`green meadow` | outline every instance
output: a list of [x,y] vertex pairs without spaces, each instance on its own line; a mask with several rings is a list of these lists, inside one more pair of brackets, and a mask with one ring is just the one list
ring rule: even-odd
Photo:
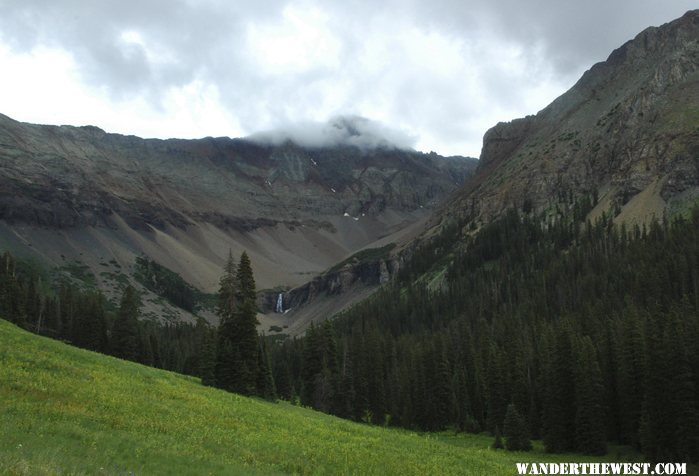
[[[490,449],[491,437],[477,435],[423,434],[354,423],[286,403],[274,403],[243,397],[200,385],[197,379],[128,362],[72,347],[60,342],[30,334],[0,319],[0,474],[21,475],[86,474],[124,475],[293,474],[386,474],[407,475],[441,474],[514,475],[516,461],[599,461],[603,459],[571,455],[546,455],[537,443],[532,453],[512,453]],[[628,461],[639,456],[613,447],[605,461]]]

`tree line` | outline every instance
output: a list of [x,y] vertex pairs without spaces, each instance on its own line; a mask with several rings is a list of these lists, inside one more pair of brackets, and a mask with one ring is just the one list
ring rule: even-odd
[[130,284],[124,287],[118,306],[109,302],[100,290],[84,290],[66,279],[54,283],[37,268],[17,260],[7,251],[0,256],[0,316],[34,333],[58,339],[79,347],[155,367],[201,377],[204,384],[248,395],[259,395],[272,400],[275,396],[273,379],[268,362],[266,343],[257,335],[256,326],[255,282],[249,258],[244,252],[238,266],[230,255],[221,282],[217,311],[220,321],[219,329],[213,327],[200,317],[195,323],[166,323],[143,319],[141,315],[142,302],[139,294]]
[[243,252],[238,263],[229,255],[221,280],[216,309],[220,322],[217,329],[204,322],[171,324],[139,320],[140,299],[134,288],[125,287],[119,306],[111,305],[99,291],[83,290],[67,282],[52,284],[39,273],[23,267],[7,252],[0,259],[0,315],[32,331],[66,341],[78,346],[159,367],[201,377],[204,384],[247,395],[288,399],[352,420],[429,431],[448,429],[504,435],[507,448],[527,450],[530,438],[542,439],[547,451],[603,454],[609,441],[636,446],[654,461],[698,461],[699,453],[699,206],[686,215],[638,226],[615,225],[611,215],[585,222],[595,198],[564,198],[550,214],[513,210],[477,231],[471,221],[453,222],[431,241],[422,244],[403,265],[397,279],[332,322],[311,326],[304,337],[269,346],[256,332],[255,282],[248,256]]
[[85,289],[66,279],[59,279],[56,283],[37,267],[15,259],[10,253],[6,252],[0,256],[0,316],[34,333],[58,339],[75,346],[156,367],[191,375],[198,375],[200,364],[200,348],[211,333],[210,326],[201,318],[195,323],[164,323],[142,319],[141,312],[142,305],[139,293],[132,286],[125,286],[118,304],[111,303],[99,289]]
[[416,251],[400,272],[399,279],[332,322],[309,328],[305,338],[290,340],[273,349],[272,362],[278,395],[345,418],[427,431],[451,428],[461,431],[503,433],[517,449],[527,449],[529,438],[542,439],[548,452],[605,453],[607,441],[636,446],[653,461],[699,461],[699,206],[686,215],[633,227],[615,225],[612,217],[606,215],[593,222],[583,220],[594,204],[592,196],[560,203],[556,214],[540,215],[513,210],[474,234],[466,222],[448,225],[439,236]]

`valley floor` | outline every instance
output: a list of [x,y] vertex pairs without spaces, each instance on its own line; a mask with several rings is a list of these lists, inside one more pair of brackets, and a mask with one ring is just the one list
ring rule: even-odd
[[[286,403],[274,403],[248,398],[201,386],[197,379],[147,367],[79,349],[23,331],[6,321],[0,322],[0,474],[22,475],[75,474],[197,475],[204,474],[449,474],[516,475],[515,462],[578,462],[603,460],[579,455],[546,455],[538,444],[532,453],[512,453],[490,449],[491,438],[484,436],[440,434],[426,435],[354,423]],[[640,458],[636,453],[619,453],[624,449],[612,448],[605,461],[627,461]]]

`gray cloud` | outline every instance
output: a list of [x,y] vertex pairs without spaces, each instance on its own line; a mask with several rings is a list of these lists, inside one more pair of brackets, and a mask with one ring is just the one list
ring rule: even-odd
[[280,125],[278,129],[256,133],[248,137],[252,141],[277,145],[281,144],[289,140],[303,146],[318,148],[340,145],[354,146],[363,150],[381,148],[411,149],[415,142],[415,138],[404,132],[359,116],[336,116],[325,122],[304,121],[285,124]]
[[[368,130],[341,140],[374,140],[379,132],[401,147],[415,146],[452,154],[477,154],[484,130],[496,121],[535,112],[569,87],[584,70],[648,26],[665,23],[694,6],[692,1],[659,2],[652,0],[564,2],[557,0],[518,1],[514,0],[409,0],[322,2],[317,0],[283,1],[104,0],[87,2],[80,0],[6,0],[0,3],[0,42],[17,53],[28,52],[39,46],[62,49],[72,54],[84,83],[107,91],[114,102],[142,97],[155,109],[163,107],[169,88],[181,88],[195,81],[214,86],[223,106],[248,135],[260,130],[277,130],[267,138],[277,138],[282,126],[288,135],[315,143],[339,139],[323,124],[329,117],[352,115],[366,116],[392,126],[378,132],[377,122],[357,122]],[[410,131],[406,136],[394,135],[393,130]],[[274,53],[288,47],[284,56]]]
[[413,1],[413,5],[425,25],[440,29],[448,28],[457,35],[482,35],[486,29],[499,38],[520,44],[529,49],[540,47],[559,72],[577,74],[580,70],[606,58],[612,50],[625,42],[647,27],[656,26],[674,19],[691,9],[697,8],[696,2],[689,0],[674,0],[666,2],[651,0],[590,0],[582,1],[532,0],[525,2],[518,0],[473,0],[466,2],[455,0],[434,0],[429,2]]

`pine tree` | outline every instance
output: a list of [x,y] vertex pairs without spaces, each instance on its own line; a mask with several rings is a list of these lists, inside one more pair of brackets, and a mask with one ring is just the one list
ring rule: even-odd
[[524,419],[517,410],[514,404],[508,404],[504,421],[504,426],[505,448],[509,451],[530,451],[532,448],[528,430]]
[[91,292],[84,296],[77,304],[76,314],[74,318],[75,323],[72,334],[72,343],[77,346],[87,349],[99,352],[105,352],[108,350],[107,329],[105,306],[105,299],[101,292]]
[[294,392],[292,380],[292,375],[288,359],[272,358],[274,365],[273,373],[276,392],[279,398],[290,402],[294,395]]
[[217,314],[219,318],[219,324],[215,364],[215,386],[230,391],[234,391],[239,378],[241,362],[236,348],[239,337],[238,327],[235,313],[238,306],[238,301],[236,297],[237,289],[237,268],[231,252],[224,266],[224,272],[220,280],[218,299]]
[[490,348],[487,370],[488,393],[487,398],[488,412],[487,427],[491,431],[502,424],[505,417],[508,397],[506,385],[507,371],[505,366],[503,354],[496,344],[492,344]]
[[547,451],[556,453],[570,451],[575,448],[574,430],[575,418],[575,389],[572,362],[573,357],[569,331],[565,324],[555,335],[555,343],[553,352],[548,356],[548,360],[545,379],[546,397],[543,408],[543,439]]
[[255,282],[249,257],[244,251],[237,267],[230,252],[220,283],[218,313],[220,319],[215,370],[216,386],[234,392],[246,395],[258,395],[259,361],[258,336],[256,328],[257,322],[257,311]]
[[260,341],[260,346],[258,352],[257,387],[256,394],[268,400],[272,401],[276,400],[276,393],[273,375],[272,375],[266,343],[264,337]]
[[602,455],[606,453],[603,398],[604,392],[601,373],[596,356],[596,352],[590,336],[585,336],[578,351],[578,363],[576,371],[576,410],[575,429],[576,449],[584,454],[597,455]]
[[9,252],[5,252],[0,259],[0,312],[4,318],[8,319],[19,326],[26,327],[26,311],[25,307],[26,301],[26,291],[22,289],[16,274],[16,264],[14,258]]
[[451,386],[452,376],[448,358],[445,352],[441,352],[441,356],[437,357],[434,387],[435,406],[434,417],[434,425],[435,429],[440,430],[444,429],[453,419],[450,410],[452,408],[451,401],[453,392]]
[[667,320],[664,340],[664,353],[668,362],[668,368],[672,369],[672,373],[669,378],[667,390],[666,413],[667,419],[674,423],[672,441],[665,442],[669,452],[675,460],[695,462],[699,460],[699,412],[696,388],[694,384],[694,374],[698,369],[692,369],[691,362],[687,348],[685,330],[678,315],[673,315]]
[[123,359],[135,361],[139,358],[140,352],[140,343],[138,317],[140,305],[140,300],[132,286],[128,285],[123,294],[118,312],[113,326],[111,342],[112,354]]
[[160,349],[160,344],[158,339],[155,334],[150,334],[149,337],[150,346],[152,351],[153,358],[152,361],[152,365],[157,368],[162,368],[162,363]]
[[214,337],[208,333],[204,337],[199,353],[199,375],[204,386],[216,386],[216,341]]
[[356,399],[356,395],[354,383],[354,373],[352,357],[349,351],[347,343],[343,347],[343,354],[338,387],[338,393],[339,405],[337,409],[338,416],[351,419],[355,416],[353,410],[353,406]]
[[239,305],[234,314],[237,331],[236,351],[240,358],[241,370],[238,380],[234,386],[236,392],[250,396],[257,393],[258,358],[258,336],[256,328],[257,324],[257,309],[255,283],[250,260],[246,252],[242,252],[236,276],[238,285],[236,296]]
[[674,422],[669,422],[666,413],[668,400],[667,389],[670,384],[672,369],[668,368],[662,340],[663,329],[661,319],[655,315],[648,320],[649,329],[646,335],[646,375],[644,397],[639,433],[643,452],[649,460],[655,462],[672,460],[671,454],[667,446],[673,444]]

